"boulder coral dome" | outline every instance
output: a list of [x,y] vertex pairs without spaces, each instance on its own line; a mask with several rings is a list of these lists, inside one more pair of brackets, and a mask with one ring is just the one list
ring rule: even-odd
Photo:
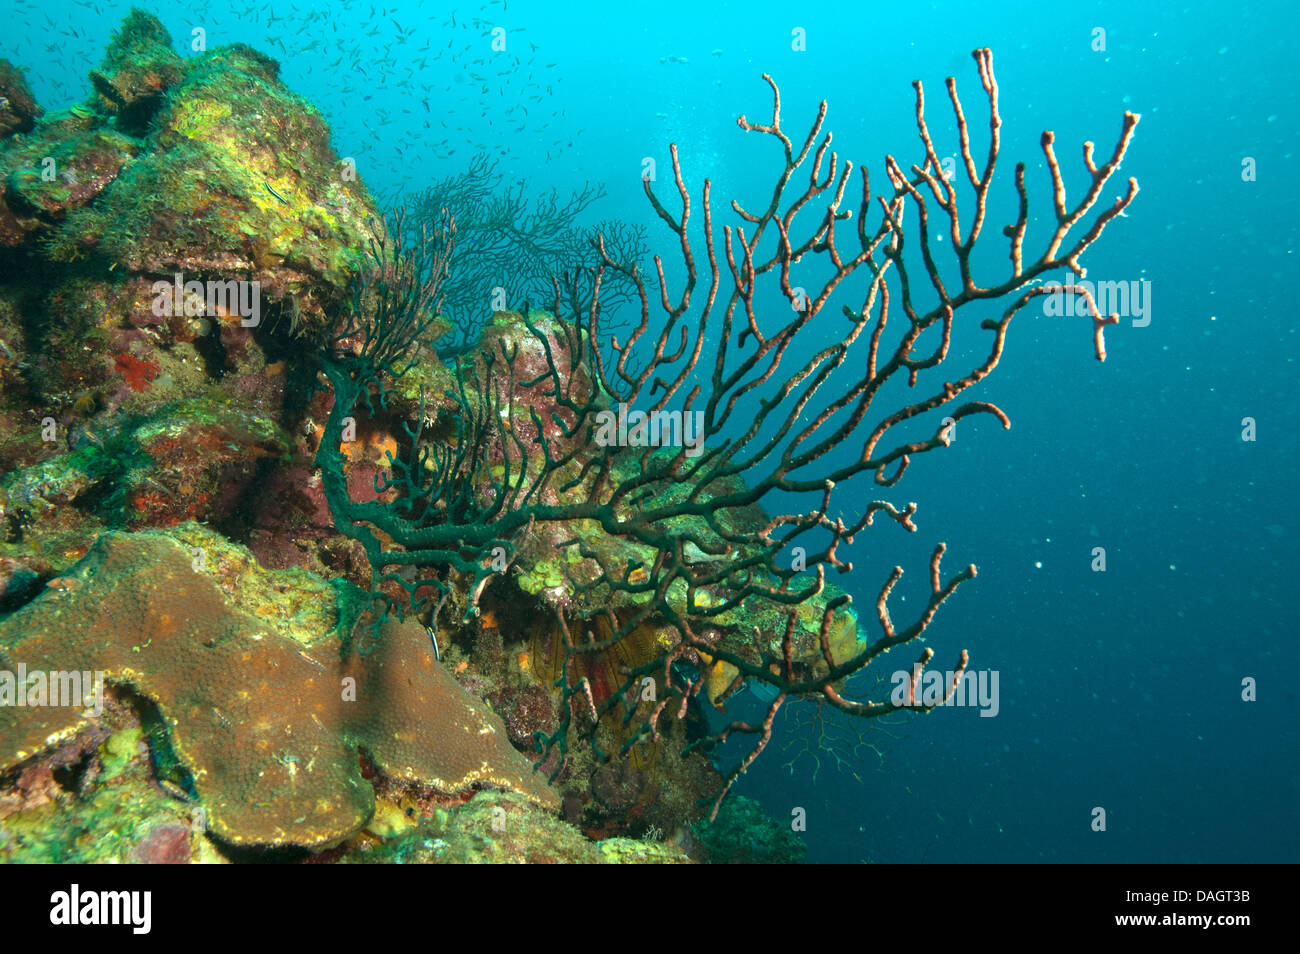
[[[374,811],[374,790],[362,773],[362,754],[382,773],[404,784],[456,795],[485,784],[516,790],[546,808],[558,808],[558,798],[510,743],[501,720],[481,701],[470,696],[437,664],[427,636],[419,626],[391,624],[376,652],[342,660],[334,637],[304,645],[280,630],[269,615],[251,615],[238,607],[201,568],[202,562],[173,537],[157,533],[105,533],[84,559],[26,606],[0,623],[0,659],[9,670],[21,662],[28,671],[103,671],[107,682],[156,704],[194,795],[208,811],[210,830],[229,844],[322,847],[340,842],[364,827]],[[0,767],[8,768],[86,729],[95,717],[66,705],[14,707],[0,729]]]

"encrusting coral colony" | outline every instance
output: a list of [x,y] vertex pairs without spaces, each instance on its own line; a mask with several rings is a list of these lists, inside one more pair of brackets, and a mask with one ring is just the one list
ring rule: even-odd
[[[958,398],[997,366],[1012,317],[1042,293],[1048,271],[1084,272],[1079,257],[1134,200],[1137,184],[1103,202],[1139,118],[1126,113],[1114,150],[1100,165],[1083,149],[1090,186],[1071,204],[1049,132],[1042,137],[1053,216],[1031,225],[1024,164],[1014,168],[1019,217],[1004,229],[1011,264],[993,284],[979,284],[973,260],[1000,149],[999,95],[988,50],[974,52],[989,119],[987,157],[979,161],[954,80],[947,88],[959,136],[956,168],[943,170],[915,83],[920,163],[885,162],[885,191],[831,150],[824,103],[806,136],[791,138],[774,81],[771,119],[738,124],[783,153],[766,207],[732,206],[739,223],[718,228],[709,183],[692,196],[672,148],[672,203],[643,185],[681,260],[680,272],[627,259],[594,230],[588,258],[555,276],[547,301],[513,301],[471,330],[441,308],[456,262],[455,209],[383,214],[313,108],[282,85],[275,61],[238,44],[182,59],[154,17],[134,10],[113,40],[86,103],[45,116],[9,63],[0,74],[0,672],[100,674],[103,705],[52,705],[56,679],[0,679],[0,860],[796,861],[802,846],[731,787],[767,744],[783,704],[814,699],[850,720],[900,711],[862,672],[890,649],[917,640],[974,567],[944,576],[942,543],[929,561],[929,599],[909,621],[895,622],[888,604],[902,568],[882,582],[870,627],[829,575],[850,569],[840,550],[879,518],[913,532],[916,505],[846,496],[838,484],[896,485],[918,455],[948,446],[955,422],[982,414],[1009,426],[1001,408]],[[985,299],[1005,302],[1000,316],[983,320],[987,356],[957,376],[938,379],[962,308]],[[746,687],[765,703],[761,719],[727,721],[726,700]],[[1084,304],[1099,360],[1107,323],[1084,286],[1064,286]],[[610,329],[600,290],[617,287],[636,318]],[[749,737],[739,759],[719,759],[723,742]],[[857,303],[821,313],[835,293]],[[1044,231],[1036,258],[1025,242]]]

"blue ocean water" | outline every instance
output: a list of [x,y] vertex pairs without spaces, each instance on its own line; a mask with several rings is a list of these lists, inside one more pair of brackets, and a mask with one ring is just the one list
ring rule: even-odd
[[[963,422],[951,449],[919,458],[896,489],[861,491],[919,505],[915,535],[877,525],[852,546],[853,572],[841,578],[871,628],[877,591],[896,563],[905,569],[895,616],[925,599],[929,551],[945,540],[948,571],[976,562],[980,574],[945,605],[926,637],[944,668],[967,648],[973,670],[999,673],[998,715],[953,707],[870,730],[843,769],[800,749],[808,736],[796,707],[779,718],[775,740],[738,785],[780,819],[805,816],[809,861],[1294,862],[1300,855],[1297,672],[1296,367],[1297,192],[1293,187],[1297,129],[1296,8],[1285,3],[1094,4],[1087,10],[1031,3],[810,7],[773,3],[431,3],[231,4],[219,2],[153,7],[183,52],[197,27],[210,47],[239,40],[279,58],[287,84],[315,104],[373,192],[393,196],[462,170],[476,151],[497,156],[502,173],[538,192],[600,180],[609,192],[592,213],[646,224],[653,251],[675,251],[641,192],[644,157],[668,169],[668,143],[676,142],[692,192],[710,175],[715,196],[762,203],[780,166],[779,152],[736,127],[737,114],[767,122],[772,105],[764,71],[781,85],[784,122],[801,137],[825,98],[836,150],[884,181],[884,154],[918,158],[911,80],[924,81],[941,156],[956,152],[942,79],[955,74],[982,154],[984,114],[971,49],[992,47],[1003,114],[1001,175],[978,265],[997,275],[1007,266],[999,226],[1015,217],[1010,168],[1023,159],[1038,217],[1049,195],[1038,135],[1052,128],[1072,196],[1086,186],[1078,145],[1090,138],[1107,157],[1125,109],[1143,116],[1110,198],[1128,175],[1142,183],[1135,205],[1084,258],[1090,277],[1149,284],[1149,323],[1126,317],[1107,334],[1108,360],[1094,360],[1087,319],[1024,313],[1013,322],[1003,362],[973,397],[998,403],[1013,420],[1005,433],[990,419]],[[26,67],[36,99],[48,109],[78,101],[128,3],[1,2],[0,55]],[[952,361],[977,354],[987,340],[965,316]],[[510,61],[492,59],[480,34],[504,26]],[[758,700],[743,694],[728,707],[731,718],[760,712]],[[1257,700],[1243,701],[1243,680],[1255,680]],[[1106,571],[1094,571],[1095,547],[1106,550]],[[1093,830],[1097,807],[1105,809],[1106,831]]]

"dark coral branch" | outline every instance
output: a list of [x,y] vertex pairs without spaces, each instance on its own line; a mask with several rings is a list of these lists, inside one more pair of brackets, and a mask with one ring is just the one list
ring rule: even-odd
[[[553,523],[591,527],[623,547],[617,560],[577,534],[562,534],[590,573],[567,572],[567,598],[602,608],[585,640],[573,638],[565,610],[555,610],[561,646],[559,726],[537,741],[564,768],[572,733],[587,736],[599,756],[595,730],[620,710],[625,754],[641,739],[661,740],[666,718],[685,715],[715,671],[726,673],[723,696],[750,679],[776,692],[761,724],[735,722],[690,744],[709,752],[735,734],[757,735],[756,747],[726,779],[724,795],[769,742],[775,716],[787,698],[814,699],[850,715],[875,718],[903,707],[845,695],[848,681],[891,649],[920,638],[957,587],[976,576],[973,564],[944,580],[941,543],[930,559],[930,596],[923,610],[901,630],[891,619],[887,602],[903,571],[895,567],[876,600],[882,636],[849,653],[832,645],[851,600],[830,590],[825,572],[852,569],[837,553],[881,513],[911,532],[917,505],[866,499],[845,517],[834,513],[837,487],[868,473],[879,486],[895,486],[918,456],[949,446],[956,421],[987,414],[1009,428],[1009,417],[993,403],[957,399],[998,367],[1011,318],[1048,289],[1034,283],[1053,268],[1085,274],[1078,258],[1137,196],[1136,181],[1076,235],[1125,155],[1139,117],[1127,112],[1111,159],[1097,167],[1090,142],[1083,150],[1092,185],[1070,208],[1050,133],[1043,137],[1057,224],[1036,260],[1024,261],[1028,206],[1023,163],[1015,168],[1018,219],[1002,231],[1009,241],[1010,272],[980,285],[970,258],[987,219],[987,201],[1001,149],[999,94],[988,49],[973,53],[989,113],[990,146],[982,169],[973,156],[967,116],[952,79],[946,82],[973,209],[964,232],[959,210],[965,190],[944,175],[926,118],[923,87],[915,83],[921,161],[906,168],[889,155],[884,166],[893,194],[874,195],[863,169],[856,230],[835,229],[855,213],[844,206],[854,168],[832,150],[824,102],[802,140],[786,133],[775,81],[771,122],[738,126],[778,142],[784,156],[768,201],[758,212],[730,203],[742,224],[722,228],[722,261],[716,251],[710,181],[694,206],[675,145],[670,149],[678,212],[644,182],[647,199],[676,242],[686,281],[673,290],[657,255],[652,280],[598,237],[594,267],[552,277],[554,316],[524,308],[515,327],[454,364],[455,434],[413,433],[409,459],[392,462],[398,504],[350,500],[337,447],[343,420],[362,399],[385,401],[384,379],[405,371],[441,290],[449,241],[404,250],[399,240],[376,239],[336,352],[324,365],[336,399],[317,460],[337,525],[364,545],[380,580],[403,585],[414,608],[421,585],[444,595],[449,573],[468,579],[468,613],[505,553],[512,564],[526,540]],[[674,399],[703,422],[698,445],[620,447],[597,437],[613,405],[645,403],[648,416],[664,413]],[[1001,318],[979,326],[993,333],[985,357],[960,375],[936,380],[971,302],[1010,298]],[[662,634],[652,653],[621,667],[622,683],[598,699],[580,664],[625,643],[649,625]],[[606,338],[599,301],[614,277],[640,306],[634,327]],[[757,605],[786,619],[781,645],[724,631]],[[852,278],[862,280],[862,306],[833,329],[821,312]],[[811,651],[800,642],[795,614],[811,600],[821,601],[820,627]],[[1071,286],[1092,316],[1095,354],[1105,359],[1103,331],[1117,316],[1101,316],[1086,286]],[[883,410],[872,406],[888,384],[905,382],[909,389],[931,382],[914,400]],[[780,290],[791,311],[769,316],[757,304],[763,281]],[[893,436],[940,408],[947,416],[926,439]],[[941,244],[956,261],[960,281],[941,278]],[[636,690],[646,678],[656,681],[658,696],[644,705]],[[884,337],[891,305],[905,318],[892,338]],[[779,496],[785,512],[770,518],[759,508]],[[414,583],[390,568],[424,568]],[[922,284],[934,294],[930,308],[917,303]],[[817,336],[816,350],[794,347]],[[933,227],[945,217],[942,244]]]

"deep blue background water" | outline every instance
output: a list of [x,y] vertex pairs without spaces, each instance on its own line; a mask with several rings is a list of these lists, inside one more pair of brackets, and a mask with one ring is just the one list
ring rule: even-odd
[[[785,3],[499,4],[354,3],[247,5],[218,2],[155,7],[183,53],[193,26],[205,28],[209,47],[242,40],[281,59],[285,80],[320,109],[371,189],[388,195],[461,170],[476,149],[499,155],[505,175],[539,189],[603,180],[610,194],[593,212],[648,223],[655,250],[674,250],[641,194],[642,157],[654,157],[665,175],[668,143],[677,141],[692,189],[710,174],[716,195],[756,203],[768,194],[780,155],[735,127],[736,114],[770,118],[766,71],[780,83],[791,135],[802,136],[823,97],[836,148],[883,180],[883,154],[917,158],[911,79],[925,81],[940,154],[955,152],[941,81],[956,74],[981,156],[983,109],[970,49],[992,46],[1002,95],[1003,157],[981,264],[997,277],[1006,265],[998,227],[1012,216],[1011,163],[1025,159],[1038,214],[1046,195],[1038,133],[1051,127],[1073,196],[1084,182],[1077,144],[1090,137],[1106,157],[1127,108],[1143,115],[1123,171],[1143,186],[1135,206],[1084,259],[1092,278],[1152,282],[1151,324],[1110,329],[1106,364],[1092,358],[1087,320],[1019,315],[1001,366],[972,398],[996,401],[1014,420],[1008,433],[989,420],[964,421],[952,449],[920,458],[888,499],[920,504],[916,535],[883,524],[858,539],[845,585],[871,620],[876,591],[896,562],[908,571],[897,595],[923,599],[928,551],[944,539],[950,572],[974,561],[981,571],[943,610],[927,636],[945,668],[966,647],[974,668],[1000,672],[1000,715],[981,719],[976,709],[945,709],[869,737],[875,746],[851,775],[780,755],[794,737],[788,724],[739,786],[781,819],[806,808],[810,861],[1297,861],[1297,672],[1296,363],[1297,79],[1293,40],[1300,18],[1292,3],[1093,4],[1087,12],[1036,3],[1003,3],[991,14],[960,3],[794,8]],[[0,54],[26,67],[38,100],[49,109],[80,100],[127,3],[0,2]],[[473,61],[491,54],[472,18],[507,27],[507,59]],[[987,339],[964,317],[953,366]],[[1106,547],[1108,571],[1091,572],[1092,547]],[[1093,807],[1107,809],[1108,831],[1090,830]],[[1241,681],[1258,680],[1258,702],[1241,701]],[[1242,418],[1257,420],[1258,440],[1242,442]],[[806,29],[807,51],[791,51],[792,28]],[[1094,27],[1106,29],[1106,51],[1092,49]],[[1256,160],[1256,181],[1242,181],[1244,158]],[[745,694],[729,714],[758,711]]]

